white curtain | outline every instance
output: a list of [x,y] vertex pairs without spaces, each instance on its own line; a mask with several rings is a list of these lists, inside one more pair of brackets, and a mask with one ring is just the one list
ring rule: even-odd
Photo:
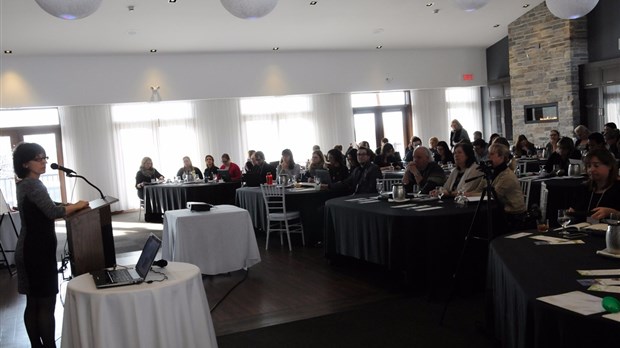
[[320,146],[324,153],[338,144],[343,145],[343,152],[347,149],[349,144],[355,142],[354,133],[354,124],[350,93],[343,93],[341,94],[324,94],[311,96],[312,105],[311,116],[314,122],[315,129],[318,129],[317,135],[316,144]]
[[239,99],[218,99],[216,100],[200,100],[192,102],[193,112],[196,117],[196,133],[198,137],[198,145],[201,163],[200,167],[204,168],[206,165],[204,161],[205,156],[209,154],[213,156],[217,165],[220,166],[221,154],[228,153],[232,161],[243,168],[247,157],[245,140],[239,109]]
[[[95,185],[107,196],[119,197],[125,191],[119,191],[119,180],[123,179],[117,176],[118,163],[115,156],[111,116],[109,105],[99,105],[95,106],[79,106],[59,107],[59,112],[64,152],[63,156],[65,166],[74,170]],[[99,192],[82,180],[77,178],[65,178],[67,193],[67,198],[70,203],[79,200],[91,200],[100,198]],[[120,206],[112,206],[113,210],[123,209],[122,202]]]
[[605,106],[606,122],[613,122],[617,124],[615,125],[620,125],[620,86],[608,86],[604,88],[604,96]]
[[450,124],[453,119],[457,119],[468,132],[470,139],[473,139],[473,132],[478,130],[482,131],[482,115],[480,89],[477,87],[465,87],[461,88],[457,88],[422,90],[411,90],[413,125],[413,130],[414,134],[422,139],[423,145],[428,146],[428,139],[433,136],[449,143],[449,138],[451,129]]

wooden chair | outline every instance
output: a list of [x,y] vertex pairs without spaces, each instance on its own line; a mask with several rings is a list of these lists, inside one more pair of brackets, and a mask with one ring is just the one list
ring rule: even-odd
[[290,252],[292,249],[290,235],[292,233],[300,233],[302,237],[302,245],[305,245],[303,226],[299,211],[287,211],[286,204],[285,188],[272,185],[260,184],[267,212],[268,224],[267,228],[266,245],[265,249],[268,250],[269,238],[270,232],[279,232],[280,236],[281,245],[283,245],[282,233],[286,233]]

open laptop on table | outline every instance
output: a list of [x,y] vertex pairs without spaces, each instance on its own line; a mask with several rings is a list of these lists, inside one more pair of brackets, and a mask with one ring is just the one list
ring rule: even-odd
[[[332,183],[330,174],[328,170],[324,169],[316,169],[315,172],[315,178],[320,178],[319,179],[321,184],[330,184]],[[316,179],[315,180],[316,183]]]
[[230,174],[228,170],[226,169],[218,169],[217,173],[218,173],[219,178],[225,182],[230,182],[231,180]]
[[95,284],[98,289],[128,285],[142,283],[145,279],[151,267],[161,245],[162,241],[153,234],[151,234],[146,242],[138,261],[134,269],[103,270],[91,272]]

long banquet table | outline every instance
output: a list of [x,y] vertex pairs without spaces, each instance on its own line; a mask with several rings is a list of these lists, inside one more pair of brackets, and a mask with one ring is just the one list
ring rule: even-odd
[[261,261],[254,231],[251,220],[247,211],[241,208],[230,205],[219,205],[206,212],[195,212],[185,209],[166,212],[164,218],[162,257],[168,260],[186,262],[197,265],[203,274],[215,275],[235,271],[253,266]]
[[234,204],[235,198],[235,190],[241,186],[241,182],[223,182],[219,183],[211,182],[207,183],[201,182],[196,183],[190,183],[178,184],[174,183],[166,184],[146,185],[144,189],[145,221],[150,222],[162,222],[164,212],[170,210],[185,209],[187,201],[192,201],[203,202],[213,204]]
[[217,342],[201,275],[197,266],[185,263],[171,262],[164,269],[158,270],[166,275],[167,279],[160,282],[155,280],[163,279],[163,275],[151,272],[147,276],[147,280],[152,279],[156,282],[104,289],[96,289],[91,274],[83,274],[73,279],[68,283],[64,306],[64,312],[62,332],[62,347],[78,347],[82,348],[95,347],[202,347],[217,348]]
[[[585,244],[571,245],[535,245],[534,240],[525,237],[517,239],[497,238],[491,243],[488,261],[488,296],[492,305],[489,312],[491,316],[488,321],[489,325],[494,325],[496,337],[502,341],[504,347],[514,348],[559,347],[611,347],[618,346],[620,339],[620,323],[602,317],[601,313],[586,316],[536,300],[539,297],[560,294],[573,291],[581,291],[601,297],[618,294],[587,291],[587,287],[579,284],[576,279],[592,278],[579,275],[575,270],[608,269],[620,269],[620,260],[607,258],[597,255],[596,251],[605,248],[604,237],[582,237]],[[558,237],[555,233],[548,234]]]
[[[439,286],[446,281],[453,272],[476,208],[477,202],[470,202],[467,207],[460,208],[455,205],[452,198],[445,198],[441,204],[436,200],[425,202],[409,202],[405,204],[429,205],[440,209],[415,211],[408,208],[395,208],[401,204],[382,201],[371,203],[360,203],[351,199],[377,196],[377,194],[341,197],[327,201],[325,207],[325,251],[327,257],[345,256],[381,265],[389,269],[402,271],[413,276],[414,280],[430,286]],[[486,243],[470,242],[469,249],[476,250],[468,261],[472,262],[466,270],[476,273],[471,276],[483,278],[486,254]],[[473,236],[488,237],[486,227],[487,203],[483,202],[473,230]],[[499,230],[495,204],[491,203],[494,223],[496,227],[491,236]]]
[[[322,226],[322,208],[327,200],[340,196],[344,193],[342,193],[326,190],[319,191],[312,188],[304,187],[287,189],[285,193],[287,210],[300,212],[306,240],[307,244],[323,240]],[[244,187],[237,190],[236,195],[236,205],[249,211],[254,226],[266,231],[267,227],[267,213],[262,193],[260,187]]]

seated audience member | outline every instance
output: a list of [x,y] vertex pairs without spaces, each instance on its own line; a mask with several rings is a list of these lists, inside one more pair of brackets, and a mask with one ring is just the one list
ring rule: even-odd
[[440,141],[437,145],[437,155],[434,156],[434,161],[441,165],[450,162],[454,163],[454,158],[452,153],[449,148],[447,143],[444,141]]
[[413,157],[413,152],[415,148],[422,145],[422,142],[420,138],[416,136],[412,136],[406,149],[405,150],[405,159],[403,159],[407,162],[411,161]]
[[141,200],[144,199],[143,192],[143,188],[145,183],[150,183],[152,179],[163,180],[164,176],[159,173],[153,166],[152,159],[149,157],[144,157],[141,162],[139,170],[136,174],[136,181],[135,188],[136,186],[138,196]]
[[253,155],[254,159],[252,161],[254,164],[249,174],[257,176],[259,183],[263,184],[267,182],[266,177],[268,173],[272,173],[271,174],[275,183],[277,176],[277,172],[276,168],[265,162],[265,157],[263,151],[256,151]]
[[325,185],[321,185],[323,189],[325,186],[331,190],[342,191],[347,191],[354,194],[373,193],[377,192],[376,189],[376,180],[382,178],[382,175],[379,169],[370,159],[370,154],[372,151],[364,147],[360,147],[357,151],[357,158],[360,165],[353,170],[348,178],[342,181]]
[[482,139],[482,132],[480,131],[475,131],[473,134],[473,141],[480,139]]
[[608,218],[610,213],[616,213],[620,208],[620,181],[618,181],[618,166],[617,162],[611,153],[605,149],[598,148],[591,150],[585,158],[586,167],[589,179],[588,183],[589,189],[588,196],[573,203],[571,210],[575,215],[577,222],[583,221],[592,213],[591,218],[587,218],[589,222],[593,223],[602,218]]
[[181,178],[182,180],[184,174],[191,174],[195,177],[197,177],[203,180],[203,176],[201,170],[198,168],[193,166],[191,160],[188,156],[184,156],[183,159],[184,166],[178,170],[176,176]]
[[338,144],[334,146],[334,149],[338,150],[342,155],[343,151],[343,146],[339,144]]
[[217,172],[219,168],[215,165],[213,156],[209,155],[206,155],[205,158],[206,167],[204,171],[204,175],[205,181],[210,180],[214,180],[217,176]]
[[[513,154],[509,153],[509,161],[508,166],[510,170],[515,171],[517,167],[518,162],[517,158],[512,155]],[[508,141],[505,137],[498,137],[493,140],[493,143],[496,143],[504,145],[510,149],[510,145]]]
[[434,157],[437,153],[437,146],[439,142],[438,138],[433,136],[434,137],[430,137],[428,142],[429,144],[429,149],[432,153]]
[[380,147],[379,147],[375,150],[375,154],[378,156],[382,154],[382,150],[384,145],[388,143],[390,143],[389,142],[388,138],[382,138],[380,145]]
[[300,174],[300,168],[299,164],[295,163],[291,149],[284,149],[281,154],[281,159],[278,165],[277,170],[278,175],[282,175],[284,174],[289,176],[291,180],[296,179]]
[[316,175],[316,169],[326,169],[324,158],[325,158],[323,154],[319,149],[313,152],[311,159],[310,164],[302,177],[302,182],[314,182],[314,178]]
[[610,131],[612,130],[616,130],[618,129],[616,124],[613,122],[609,122],[605,124],[603,130],[603,134],[605,134]]
[[[358,149],[362,147],[369,149],[371,148],[368,142],[369,141],[361,141],[358,146]],[[372,150],[369,154],[371,162],[372,160],[373,162],[376,156],[376,153],[373,151]]]
[[254,165],[253,158],[253,156],[256,151],[254,150],[249,150],[248,153],[248,158],[244,166],[244,171],[245,173],[249,173]]
[[357,159],[357,153],[358,149],[353,148],[348,151],[346,155],[349,172],[351,173],[355,168],[360,166],[360,164]]
[[558,147],[558,143],[561,137],[559,131],[554,129],[549,132],[549,141],[546,145],[545,147],[546,155],[547,159],[553,152],[556,152]]
[[453,119],[451,123],[450,144],[450,148],[453,148],[457,143],[464,142],[470,142],[470,139],[468,133],[463,127],[461,123],[456,119]]
[[576,135],[575,148],[580,151],[587,150],[589,149],[587,147],[588,143],[588,137],[591,133],[589,129],[583,125],[579,125],[574,129],[575,137]]
[[412,161],[408,163],[403,179],[403,183],[407,192],[413,192],[413,184],[418,185],[420,193],[427,194],[437,186],[440,186],[444,184],[447,179],[443,170],[437,163],[433,161],[432,154],[428,148],[421,146],[419,146],[414,152]]
[[495,140],[500,137],[500,135],[496,133],[494,133],[490,136],[488,144],[489,146],[494,143]]
[[467,194],[465,195],[479,194],[482,190],[484,188],[482,172],[478,170],[478,166],[475,162],[475,156],[473,146],[468,143],[460,143],[455,146],[454,151],[455,167],[450,174],[443,186],[448,196],[456,196],[460,190]]
[[521,157],[525,157],[532,156],[536,155],[536,150],[535,145],[530,142],[525,135],[521,134],[518,138],[513,150],[514,156],[518,158]]
[[476,162],[484,162],[488,161],[488,156],[487,145],[483,139],[478,139],[473,142],[474,153],[475,151]]
[[588,151],[590,151],[597,148],[606,148],[606,143],[604,137],[601,133],[596,132],[592,132],[588,137]]
[[239,166],[230,160],[230,156],[226,153],[224,153],[221,157],[222,164],[219,169],[223,169],[228,170],[231,181],[240,181],[242,177],[242,174],[240,169]]
[[[520,227],[525,217],[526,209],[523,193],[514,171],[508,168],[508,164],[510,160],[510,151],[508,147],[503,144],[496,142],[489,147],[489,158],[493,171],[491,184],[494,190],[499,203],[502,204],[506,219],[510,229]],[[486,187],[486,181],[483,181],[483,188]]]
[[568,167],[570,163],[570,159],[581,159],[581,153],[575,149],[572,139],[566,137],[562,137],[558,142],[558,150],[550,155],[545,165],[545,171],[548,173],[552,173],[558,170],[561,170],[560,174],[568,174]]
[[615,158],[620,158],[619,155],[620,155],[619,151],[618,144],[620,141],[620,130],[616,129],[611,129],[604,134],[604,136],[606,143],[606,148],[613,154]]
[[336,149],[333,149],[328,151],[327,155],[328,163],[327,165],[332,182],[337,182],[341,181],[345,179],[349,176],[349,171],[345,163],[344,157],[341,152]]
[[393,145],[389,143],[383,145],[381,154],[375,158],[374,162],[380,169],[393,166],[396,170],[401,168],[401,163],[400,159],[395,156],[395,151]]

